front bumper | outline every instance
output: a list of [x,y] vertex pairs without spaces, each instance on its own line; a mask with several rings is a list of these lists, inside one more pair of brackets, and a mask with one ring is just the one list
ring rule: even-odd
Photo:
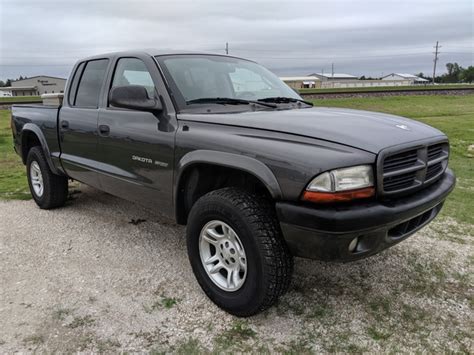
[[[451,170],[447,169],[440,180],[421,191],[409,196],[389,201],[360,202],[349,205],[327,206],[312,206],[282,202],[276,204],[277,213],[285,240],[293,255],[320,260],[350,261],[364,258],[377,253],[405,239],[430,222],[440,211],[444,201],[455,186],[455,177]],[[349,251],[349,244],[358,236],[357,246],[353,251]]]

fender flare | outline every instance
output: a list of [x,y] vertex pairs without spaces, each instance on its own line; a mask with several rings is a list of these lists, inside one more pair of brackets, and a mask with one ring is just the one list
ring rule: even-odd
[[274,200],[278,200],[282,198],[282,194],[280,186],[273,172],[262,162],[254,158],[238,154],[209,150],[195,150],[184,155],[177,164],[175,177],[173,198],[176,212],[177,214],[179,188],[184,172],[194,165],[201,164],[207,164],[223,166],[244,171],[258,178],[266,187],[270,193]]
[[40,128],[36,125],[32,123],[26,123],[23,127],[21,131],[21,136],[22,160],[26,165],[27,156],[22,153],[24,153],[25,137],[25,133],[30,132],[34,134],[38,139],[40,143],[44,153],[47,162],[49,167],[54,174],[62,174],[54,165],[51,158],[51,154],[46,140],[43,133]]

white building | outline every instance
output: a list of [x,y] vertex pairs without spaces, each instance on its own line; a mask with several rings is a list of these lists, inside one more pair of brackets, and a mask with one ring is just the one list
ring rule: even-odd
[[0,87],[0,97],[10,97],[12,96],[12,92],[10,88],[6,87]]
[[358,77],[356,76],[344,73],[313,73],[308,75],[316,77],[322,81],[333,81],[354,80],[358,80]]
[[66,83],[66,79],[56,77],[46,76],[36,76],[20,80],[13,81],[10,87],[3,89],[8,89],[12,92],[12,96],[30,96],[41,95],[51,93],[63,93],[65,88]]
[[314,76],[296,76],[292,77],[280,77],[280,79],[286,83],[289,86],[294,89],[309,88],[315,88],[320,85],[316,85],[320,80],[320,79]]
[[392,73],[390,74],[385,76],[381,78],[381,80],[386,81],[386,80],[393,81],[402,80],[411,82],[410,83],[410,85],[417,84],[428,84],[429,80],[421,78],[417,76],[411,74],[401,73]]

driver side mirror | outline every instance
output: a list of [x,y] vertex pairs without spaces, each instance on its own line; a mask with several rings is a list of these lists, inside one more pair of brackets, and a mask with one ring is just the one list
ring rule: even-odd
[[143,86],[135,85],[128,85],[124,86],[120,86],[114,87],[110,90],[109,97],[109,102],[111,106],[143,111],[162,111],[163,108],[160,101],[154,98],[149,98],[147,89]]

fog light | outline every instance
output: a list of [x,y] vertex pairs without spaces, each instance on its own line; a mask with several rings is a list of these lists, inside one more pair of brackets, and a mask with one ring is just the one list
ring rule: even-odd
[[357,246],[358,242],[358,237],[357,237],[353,239],[350,243],[348,248],[349,250],[349,252],[354,252]]

